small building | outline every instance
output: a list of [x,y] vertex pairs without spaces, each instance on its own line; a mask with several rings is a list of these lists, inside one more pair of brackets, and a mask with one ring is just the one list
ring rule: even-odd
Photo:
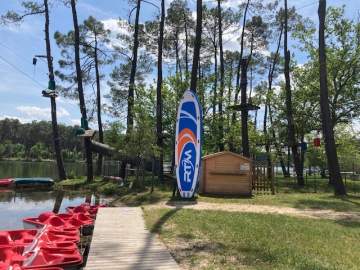
[[227,151],[224,151],[204,156],[202,160],[202,171],[200,179],[200,193],[211,194],[240,195],[251,196],[252,192],[252,160],[241,155]]

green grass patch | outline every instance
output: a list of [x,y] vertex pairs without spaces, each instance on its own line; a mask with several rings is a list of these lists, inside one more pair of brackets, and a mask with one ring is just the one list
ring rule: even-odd
[[295,179],[289,178],[277,177],[277,193],[274,195],[267,195],[259,194],[249,198],[218,196],[204,195],[200,195],[198,199],[200,201],[219,203],[227,203],[250,204],[260,205],[283,206],[305,209],[319,209],[341,211],[360,211],[360,181],[347,181],[348,196],[334,196],[333,187],[328,184],[328,179],[312,178],[307,178],[307,184],[303,187],[297,187]]
[[80,177],[82,178],[68,179],[64,180],[56,183],[55,188],[55,190],[75,191],[84,192],[94,192],[106,195],[110,195],[121,194],[123,188],[118,185],[118,184],[111,182],[102,180],[101,178],[97,177],[91,182],[89,183],[87,182],[85,177]]
[[281,206],[292,207],[302,209],[317,209],[349,212],[351,211],[360,212],[360,196],[335,196],[331,193],[292,193],[288,194],[284,193],[278,193],[275,195],[256,195],[251,198],[217,197],[211,196],[199,196],[198,201],[217,203],[228,203],[247,204],[260,205]]
[[80,177],[82,178],[67,179],[56,183],[59,185],[57,186],[61,186],[65,187],[70,186],[82,186],[86,184],[86,179],[85,177]]
[[159,209],[145,209],[144,214],[147,226],[154,232],[158,232],[178,262],[191,269],[311,269],[358,269],[360,262],[360,223],[339,222],[290,217],[280,215],[241,213],[232,213],[216,211],[200,211],[180,209],[171,210]]
[[[199,195],[196,199],[200,202],[223,203],[250,204],[259,205],[282,206],[304,209],[317,209],[341,211],[351,211],[360,212],[360,181],[347,181],[347,185],[349,192],[349,196],[334,196],[332,186],[328,185],[327,179],[313,178],[308,178],[306,187],[298,187],[294,178],[286,179],[282,177],[277,177],[277,188],[278,192],[274,195],[263,195],[259,194],[249,198],[245,198],[238,196],[229,197],[225,196]],[[140,189],[129,189],[127,184],[125,187],[119,187],[114,183],[97,178],[91,183],[87,183],[85,177],[70,179],[56,183],[56,189],[73,190],[97,192],[97,193],[117,196],[113,203],[115,205],[128,205],[135,206],[153,204],[162,201],[172,200],[172,187],[170,183],[155,186],[154,192],[150,193],[151,178],[147,177],[144,183],[144,187]],[[316,180],[316,190],[314,184]],[[130,182],[134,179],[130,178]]]
[[153,192],[150,192],[151,189],[147,187],[143,188],[145,189],[137,190],[129,190],[125,191],[121,194],[119,196],[116,200],[114,200],[112,204],[116,205],[139,206],[153,204],[162,201],[166,201],[171,199],[171,192],[169,188],[165,187],[156,187]]

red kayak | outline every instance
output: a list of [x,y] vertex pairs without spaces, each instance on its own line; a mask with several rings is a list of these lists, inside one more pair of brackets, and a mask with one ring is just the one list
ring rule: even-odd
[[[0,246],[29,246],[35,243],[40,243],[44,246],[55,247],[57,246],[62,247],[75,247],[77,242],[78,244],[80,240],[79,233],[74,234],[58,232],[44,229],[46,230],[41,231],[35,230],[24,230],[4,231],[0,231]],[[67,244],[72,242],[74,245]]]
[[6,187],[4,188],[11,186],[14,180],[13,178],[3,178],[5,179],[0,179],[0,187]]
[[72,225],[72,223],[77,224],[77,221],[74,220],[78,220],[80,225],[93,225],[94,221],[88,214],[80,213],[72,213],[70,214],[57,214],[57,216],[61,218],[66,222],[70,222]]
[[88,214],[93,217],[95,217],[97,213],[99,208],[104,207],[105,207],[105,205],[101,205],[91,206],[90,204],[86,203],[85,203],[78,206],[70,206],[66,208],[66,211],[69,213],[79,213]]
[[[19,265],[15,264],[17,265],[8,266],[9,268],[1,268],[1,264],[0,266],[0,270],[4,269],[5,270],[23,270],[26,268],[23,268]],[[32,270],[64,270],[63,268],[57,267],[48,267],[44,268],[35,268]],[[11,266],[13,268],[10,268]]]
[[65,269],[77,269],[82,263],[82,257],[78,249],[72,250],[63,249],[55,248],[45,248],[37,249],[33,251],[28,253],[23,253],[25,248],[14,248],[7,247],[3,248],[0,248],[0,269],[7,269],[6,266],[19,265],[23,270],[30,269],[34,270],[37,269],[47,269],[50,267],[59,267]]
[[[23,270],[26,268],[23,268],[19,265],[18,264],[14,265],[1,264],[0,262],[0,270]],[[44,268],[33,268],[33,270],[64,270],[63,268],[57,267],[48,267]]]
[[73,231],[78,229],[82,226],[92,225],[94,221],[90,218],[84,217],[83,215],[79,217],[76,215],[67,216],[65,220],[54,213],[46,212],[40,215],[36,218],[23,218],[24,227],[29,228],[29,227],[36,228],[41,228],[45,225],[50,226],[55,229],[63,231]]

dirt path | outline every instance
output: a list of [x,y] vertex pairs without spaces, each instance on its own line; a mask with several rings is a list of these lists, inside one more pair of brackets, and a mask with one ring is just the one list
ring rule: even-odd
[[195,203],[181,202],[160,202],[160,203],[148,206],[146,206],[147,209],[156,208],[164,208],[173,209],[177,208],[199,210],[216,210],[232,212],[260,213],[269,214],[278,214],[301,217],[320,219],[342,220],[351,221],[355,221],[360,222],[360,212],[341,212],[330,210],[302,209],[293,208],[289,207],[275,206],[260,205],[242,204],[237,204],[215,203],[199,202]]

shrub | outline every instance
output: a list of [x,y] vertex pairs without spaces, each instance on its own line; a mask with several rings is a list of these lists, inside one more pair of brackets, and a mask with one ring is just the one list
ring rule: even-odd
[[98,188],[98,191],[103,194],[106,195],[114,195],[118,190],[118,185],[114,183],[107,183],[103,185]]

